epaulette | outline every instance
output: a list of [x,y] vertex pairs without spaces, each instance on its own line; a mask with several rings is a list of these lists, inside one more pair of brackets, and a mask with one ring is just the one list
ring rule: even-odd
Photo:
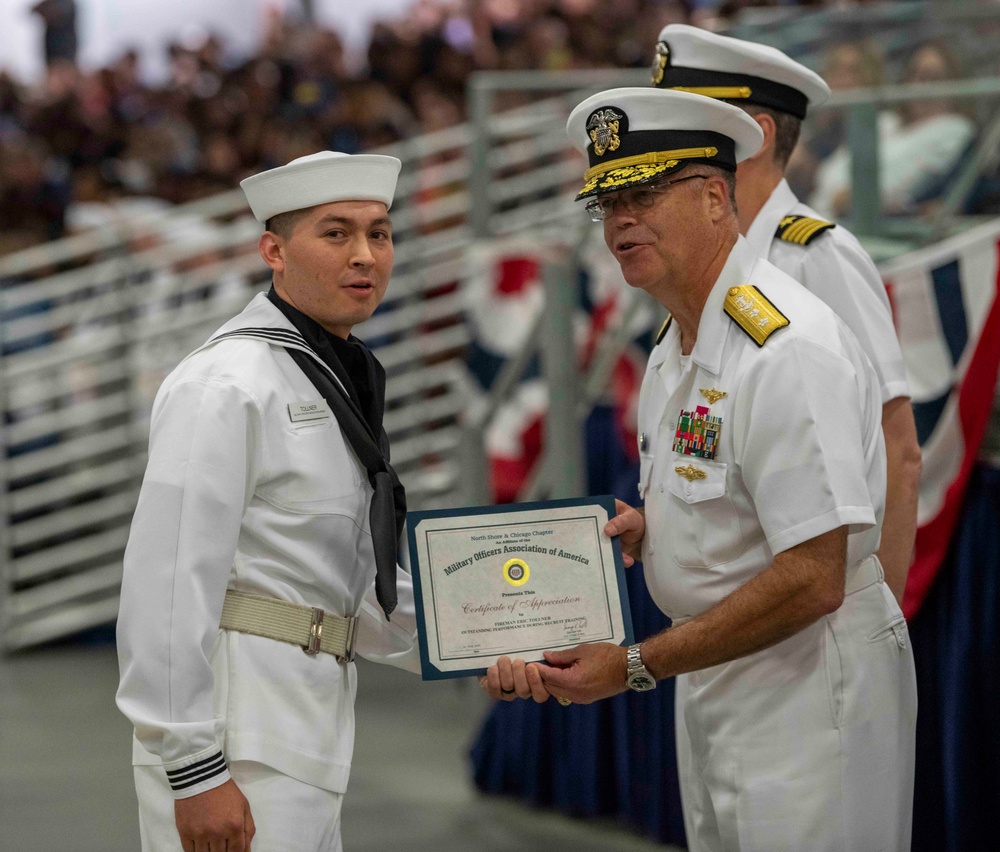
[[654,339],[654,346],[659,344],[665,336],[672,322],[672,314],[669,314],[661,326]]
[[762,347],[769,336],[778,329],[789,325],[789,321],[755,286],[747,284],[729,288],[724,303],[724,310],[756,344],[758,347]]
[[808,244],[819,235],[835,227],[835,223],[799,215],[789,215],[782,218],[775,233],[775,238],[788,242],[804,246]]

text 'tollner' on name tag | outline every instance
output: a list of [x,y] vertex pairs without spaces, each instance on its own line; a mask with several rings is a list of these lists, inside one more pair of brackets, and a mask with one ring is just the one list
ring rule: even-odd
[[288,406],[289,415],[292,422],[329,419],[331,415],[327,402],[324,400],[300,403],[289,403]]

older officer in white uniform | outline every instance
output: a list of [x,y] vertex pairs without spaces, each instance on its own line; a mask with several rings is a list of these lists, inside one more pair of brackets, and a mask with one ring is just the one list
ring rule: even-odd
[[909,847],[915,716],[915,682],[905,622],[876,557],[884,506],[885,460],[878,379],[855,338],[830,308],[759,255],[739,232],[731,192],[734,166],[760,148],[763,132],[742,110],[699,95],[650,89],[615,89],[590,97],[574,110],[567,125],[571,139],[590,159],[582,197],[597,219],[629,285],[646,290],[673,314],[651,355],[639,402],[642,513],[622,505],[605,532],[621,535],[627,552],[643,559],[650,595],[673,622],[672,628],[627,649],[598,643],[546,654],[549,666],[497,664],[486,679],[491,695],[539,696],[536,679],[563,701],[587,702],[623,691],[652,689],[658,679],[677,675],[677,730],[688,841],[692,849],[767,852],[901,850]]
[[831,307],[855,334],[878,374],[887,458],[887,495],[882,540],[878,553],[890,588],[901,602],[914,543],[921,459],[903,361],[884,285],[870,257],[846,228],[820,219],[814,211],[797,199],[783,176],[808,108],[826,102],[831,91],[821,77],[774,48],[720,35],[687,25],[673,24],[661,29],[651,72],[654,86],[722,98],[750,113],[765,134],[760,151],[738,164],[736,196],[740,228],[754,250],[806,287]]
[[371,315],[385,294],[394,258],[389,211],[401,163],[392,157],[321,152],[245,180],[243,187],[255,216],[267,225],[258,249],[273,273],[273,286],[183,361],[161,386],[154,405],[147,467],[126,553],[118,632],[121,680],[117,704],[135,726],[134,763],[144,850],[202,852],[253,850],[340,850],[340,803],[347,786],[353,747],[356,680],[353,653],[418,671],[412,591],[408,575],[394,570],[403,492],[390,468],[382,422],[385,372],[350,330]]

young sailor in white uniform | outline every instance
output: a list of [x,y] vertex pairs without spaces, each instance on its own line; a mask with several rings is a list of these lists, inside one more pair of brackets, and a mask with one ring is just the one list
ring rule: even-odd
[[677,675],[677,732],[685,819],[690,849],[760,852],[908,849],[914,760],[915,682],[905,623],[876,558],[885,499],[885,458],[878,379],[855,338],[829,307],[755,252],[739,232],[732,192],[735,165],[759,149],[764,133],[744,111],[712,99],[681,92],[629,88],[606,91],[584,101],[570,115],[567,133],[590,162],[582,192],[629,284],[646,290],[673,314],[650,357],[639,400],[642,512],[622,505],[605,532],[619,536],[629,557],[642,558],[649,592],[674,626],[627,649],[604,642],[546,654],[547,666],[501,660],[487,672],[486,688],[493,698],[540,697],[538,679],[557,698],[585,703],[626,690],[650,690],[658,679]]
[[783,174],[798,139],[801,126],[809,108],[826,102],[831,89],[819,75],[772,47],[720,35],[689,25],[671,24],[660,31],[652,68],[652,83],[660,88],[686,91],[726,100],[748,112],[764,131],[764,143],[756,154],[741,162],[737,169],[736,201],[740,227],[753,249],[827,303],[852,330],[875,368],[879,381],[888,470],[886,512],[878,555],[885,571],[886,581],[901,602],[913,550],[921,460],[903,360],[895,332],[885,287],[871,258],[848,229],[822,219],[794,195]]
[[418,671],[412,586],[394,561],[406,499],[390,466],[383,424],[384,370],[350,330],[372,314],[386,291],[394,257],[389,213],[400,164],[394,157],[321,152],[247,179],[242,184],[256,218],[267,225],[258,249],[273,273],[273,286],[180,363],[159,389],[152,415],[148,463],[125,557],[118,635],[121,678],[117,704],[135,726],[134,762],[144,850],[248,850],[287,850],[340,850],[340,805],[348,783],[353,746],[356,679],[353,653]]

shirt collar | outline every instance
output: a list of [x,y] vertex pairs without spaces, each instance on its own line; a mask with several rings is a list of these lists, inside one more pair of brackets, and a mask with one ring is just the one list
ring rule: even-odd
[[291,342],[298,342],[300,348],[308,350],[304,339],[295,327],[268,299],[265,292],[260,292],[252,299],[242,312],[231,318],[217,330],[213,336],[197,351],[211,344],[222,335],[228,335],[235,331],[246,328],[273,330],[288,336]]
[[786,180],[782,179],[774,189],[764,205],[758,213],[746,234],[746,238],[757,255],[764,258],[768,257],[772,240],[782,218],[790,213],[799,202]]
[[722,307],[729,288],[747,284],[758,256],[746,238],[740,236],[730,253],[723,268],[708,297],[700,318],[696,342],[691,354],[692,360],[702,368],[716,375],[720,372],[725,341],[733,324]]

